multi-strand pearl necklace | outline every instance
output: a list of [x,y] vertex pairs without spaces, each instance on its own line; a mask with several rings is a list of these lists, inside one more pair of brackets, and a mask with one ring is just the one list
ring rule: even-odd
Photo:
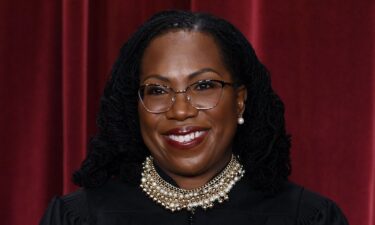
[[213,207],[215,202],[222,203],[223,201],[228,199],[228,194],[237,181],[239,181],[243,176],[245,172],[242,165],[238,161],[232,154],[232,158],[224,170],[204,186],[190,190],[178,188],[170,184],[160,177],[153,164],[153,159],[151,156],[146,158],[145,162],[143,164],[143,169],[140,187],[147,195],[157,203],[161,205],[165,208],[172,211],[172,212],[184,209],[191,211],[198,207],[205,209]]

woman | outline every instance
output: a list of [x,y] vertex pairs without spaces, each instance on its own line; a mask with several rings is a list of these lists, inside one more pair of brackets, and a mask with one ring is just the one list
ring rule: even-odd
[[101,109],[98,117],[99,131],[91,143],[89,152],[80,169],[74,175],[74,182],[83,188],[75,193],[53,199],[41,223],[45,225],[54,224],[212,224],[318,224],[343,225],[347,223],[339,208],[331,201],[287,181],[290,171],[290,140],[285,130],[283,104],[271,87],[269,75],[265,67],[260,63],[246,38],[234,27],[224,20],[204,14],[176,11],[167,11],[155,15],[138,30],[123,47],[101,99]]

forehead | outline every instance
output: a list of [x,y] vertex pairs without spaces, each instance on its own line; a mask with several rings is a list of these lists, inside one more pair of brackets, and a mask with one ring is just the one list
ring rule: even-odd
[[224,65],[219,48],[213,37],[205,33],[194,31],[187,31],[179,30],[166,33],[153,39],[145,50],[141,64],[141,80],[145,80],[150,75],[156,74],[161,75],[169,79],[183,79],[188,75],[205,68],[209,68],[219,72],[225,76],[229,74]]

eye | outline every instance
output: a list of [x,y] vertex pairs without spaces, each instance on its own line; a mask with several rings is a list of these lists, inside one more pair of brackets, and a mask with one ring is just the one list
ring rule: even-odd
[[193,85],[193,90],[198,91],[203,91],[215,89],[219,87],[221,85],[218,82],[210,80],[201,80],[203,81],[199,81]]
[[167,88],[159,85],[150,85],[145,87],[145,95],[149,95],[153,96],[160,95],[168,94],[168,92]]

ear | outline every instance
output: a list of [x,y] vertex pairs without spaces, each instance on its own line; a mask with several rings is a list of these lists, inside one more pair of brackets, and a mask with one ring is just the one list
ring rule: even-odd
[[247,97],[247,90],[245,86],[243,85],[242,85],[236,89],[236,94],[237,112],[238,116],[242,116],[245,110],[245,104]]

